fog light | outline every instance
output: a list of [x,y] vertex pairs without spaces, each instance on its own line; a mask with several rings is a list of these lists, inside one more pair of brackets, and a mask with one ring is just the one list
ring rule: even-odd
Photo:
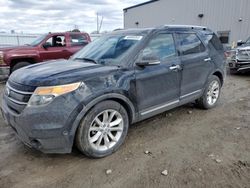
[[33,139],[32,141],[31,139],[31,146],[37,149],[41,148],[41,144],[37,139]]

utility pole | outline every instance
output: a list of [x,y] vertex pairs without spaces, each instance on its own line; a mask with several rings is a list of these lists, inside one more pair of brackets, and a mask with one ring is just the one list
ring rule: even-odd
[[97,34],[99,34],[102,26],[103,21],[103,17],[102,15],[101,20],[99,24],[99,15],[97,11],[97,31],[96,29]]
[[99,20],[98,11],[97,14],[97,34],[99,34]]
[[[99,30],[98,31],[100,31],[102,26],[103,21],[103,17],[102,15],[101,21],[99,26]],[[99,33],[100,32],[98,32],[98,33]]]

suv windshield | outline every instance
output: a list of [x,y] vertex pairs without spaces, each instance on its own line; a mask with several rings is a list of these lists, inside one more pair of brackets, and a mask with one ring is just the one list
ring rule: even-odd
[[72,58],[74,60],[80,60],[91,61],[100,64],[120,65],[120,60],[128,54],[130,50],[132,50],[136,45],[143,37],[144,36],[132,35],[108,35],[99,38],[95,40],[89,44],[84,48],[75,54]]
[[34,40],[34,41],[29,44],[31,46],[36,46],[41,43],[41,41],[48,35],[45,34],[43,35],[42,35]]

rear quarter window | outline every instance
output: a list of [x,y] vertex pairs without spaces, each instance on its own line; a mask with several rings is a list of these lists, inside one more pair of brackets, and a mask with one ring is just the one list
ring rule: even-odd
[[215,34],[204,34],[204,39],[206,43],[210,44],[217,50],[222,50],[224,49],[222,44],[219,39]]

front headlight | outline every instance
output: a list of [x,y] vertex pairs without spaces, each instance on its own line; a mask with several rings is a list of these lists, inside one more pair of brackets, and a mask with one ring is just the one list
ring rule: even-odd
[[76,83],[63,85],[54,86],[42,87],[40,87],[36,88],[28,103],[28,106],[35,106],[44,105],[49,103],[56,97],[73,91],[77,89],[78,89],[81,84],[81,82]]

